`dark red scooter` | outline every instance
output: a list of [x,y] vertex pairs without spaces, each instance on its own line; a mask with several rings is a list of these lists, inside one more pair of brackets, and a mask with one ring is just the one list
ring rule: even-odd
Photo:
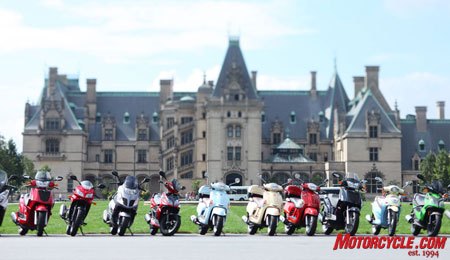
[[320,198],[317,192],[320,190],[320,186],[324,185],[327,181],[326,179],[319,187],[313,183],[306,183],[299,179],[298,180],[302,183],[299,185],[295,185],[291,184],[284,188],[284,192],[286,196],[286,202],[284,206],[284,218],[282,215],[280,219],[285,225],[285,230],[286,234],[290,235],[294,233],[297,228],[305,227],[305,231],[308,236],[313,236],[316,231],[317,224],[320,207]]
[[60,181],[64,178],[60,176],[52,178],[49,172],[41,171],[36,172],[35,180],[28,176],[24,176],[25,179],[28,179],[32,181],[26,186],[31,187],[30,193],[21,195],[19,203],[19,212],[11,212],[11,217],[14,223],[20,227],[19,232],[20,235],[25,235],[30,230],[37,230],[37,236],[42,236],[45,228],[51,215],[51,210],[54,205],[54,202],[52,190],[56,187],[55,181]]
[[181,186],[177,180],[175,179],[169,182],[167,180],[164,172],[160,171],[159,174],[165,180],[159,182],[163,183],[168,192],[161,193],[163,194],[158,193],[153,195],[151,199],[151,208],[150,212],[145,215],[145,219],[150,227],[150,234],[155,235],[159,229],[164,236],[171,236],[175,234],[178,230],[181,224],[181,219],[179,213],[180,208],[179,197],[179,191],[184,189],[185,187]]

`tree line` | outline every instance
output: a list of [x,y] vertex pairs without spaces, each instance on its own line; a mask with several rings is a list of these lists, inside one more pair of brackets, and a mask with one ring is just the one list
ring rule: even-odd
[[15,142],[11,139],[6,141],[4,137],[0,135],[0,169],[6,172],[8,176],[13,175],[19,177],[11,181],[11,185],[19,187],[24,180],[20,177],[24,175],[24,174],[34,176],[35,172],[34,165],[32,161],[18,152]]
[[440,180],[446,188],[450,183],[450,178],[449,174],[450,170],[450,160],[449,153],[444,149],[440,149],[437,154],[432,152],[428,153],[425,158],[421,161],[420,166],[420,173],[424,176],[426,181],[430,183],[434,180]]

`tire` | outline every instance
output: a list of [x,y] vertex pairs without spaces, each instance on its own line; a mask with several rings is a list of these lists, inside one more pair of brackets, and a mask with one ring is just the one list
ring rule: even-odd
[[36,227],[37,232],[37,236],[39,236],[39,237],[43,235],[44,228],[45,226],[46,216],[46,212],[42,211],[38,211],[40,212],[37,212],[37,229]]
[[85,210],[82,208],[78,208],[76,212],[73,213],[77,213],[76,214],[72,222],[72,226],[70,234],[71,236],[75,236],[76,235],[79,228],[82,224],[84,222],[85,216]]
[[114,235],[112,236],[116,235],[118,231],[118,227],[117,226],[113,224],[114,225],[110,227],[110,231],[111,235]]
[[251,224],[250,223],[247,227],[249,236],[250,235],[252,235],[256,234],[256,233],[258,229],[255,225]]
[[432,214],[431,213],[429,223],[427,227],[427,234],[429,237],[433,237],[437,236],[441,227],[442,219],[442,215]]
[[268,234],[269,236],[273,236],[277,233],[276,232],[278,221],[278,217],[276,216],[269,216]]
[[67,225],[66,230],[66,235],[70,235],[71,233],[71,225],[69,225],[71,224]]
[[208,225],[204,225],[202,223],[199,227],[199,234],[201,235],[205,235],[207,233],[208,229]]
[[394,211],[390,210],[389,209],[388,215],[389,213],[389,220],[388,235],[390,236],[394,236],[395,234],[398,221],[398,213]]
[[380,233],[381,229],[382,228],[378,225],[372,225],[372,234],[374,235],[378,235]]
[[160,229],[161,233],[165,236],[171,236],[175,234],[178,230],[181,224],[181,219],[179,215],[166,215],[166,214],[161,216],[160,225]]
[[122,217],[120,223],[119,221],[118,234],[119,236],[123,236],[125,234],[126,230],[129,226],[130,220],[130,218],[126,217]]
[[310,219],[306,222],[310,224],[308,225],[306,225],[305,230],[307,236],[313,236],[315,234],[317,226],[317,222],[318,220],[317,216],[309,215],[308,215],[305,217]]
[[26,228],[20,227],[19,230],[19,235],[22,236],[26,235],[28,231],[28,228]]
[[358,229],[359,225],[359,212],[356,212],[352,211],[351,213],[350,211],[350,216],[352,225],[350,227],[346,224],[345,228],[345,232],[351,235],[351,236],[355,235]]
[[322,230],[325,235],[330,235],[333,231],[335,229],[327,224],[322,224]]
[[295,225],[294,225],[290,223],[286,225],[285,226],[285,232],[287,235],[291,235],[295,232],[296,228]]
[[224,216],[222,216],[216,215],[216,219],[215,223],[213,230],[215,236],[220,236],[222,232],[224,224]]
[[416,236],[420,234],[421,228],[418,226],[414,224],[411,224],[411,232],[413,236]]

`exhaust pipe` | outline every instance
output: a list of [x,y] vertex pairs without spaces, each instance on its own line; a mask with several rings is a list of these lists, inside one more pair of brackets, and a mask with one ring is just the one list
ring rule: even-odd
[[413,221],[413,217],[410,215],[406,215],[405,218],[406,219],[408,223],[412,223]]

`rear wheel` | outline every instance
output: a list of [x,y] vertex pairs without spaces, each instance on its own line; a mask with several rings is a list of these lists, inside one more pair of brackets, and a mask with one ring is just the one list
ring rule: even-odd
[[216,215],[216,219],[213,231],[215,236],[220,236],[220,233],[221,235],[224,224],[224,216],[222,216]]
[[286,224],[285,227],[285,232],[287,235],[291,235],[295,232],[296,228],[293,224],[289,223],[290,224]]
[[331,225],[326,224],[322,224],[322,229],[325,235],[330,235],[333,231],[333,227],[329,226]]
[[267,216],[269,217],[268,230],[268,235],[270,236],[274,236],[276,234],[276,230],[278,222],[278,217],[276,216]]
[[358,229],[359,225],[359,212],[352,211],[350,212],[349,213],[350,223],[345,225],[345,232],[351,235],[351,236],[355,235]]
[[119,223],[118,234],[119,236],[123,236],[125,234],[126,230],[129,226],[130,220],[130,218],[126,217],[122,217],[120,222]]
[[45,225],[46,217],[46,212],[40,211],[38,212],[37,213],[37,236],[42,236],[43,234],[44,229]]
[[85,216],[85,212],[83,208],[78,208],[76,212],[75,216],[72,222],[72,226],[70,234],[71,236],[75,236],[76,235],[79,228],[82,224],[84,222]]
[[156,234],[158,232],[158,228],[154,226],[150,225],[150,233],[152,236]]
[[208,229],[208,225],[204,225],[202,223],[199,227],[199,234],[201,235],[205,235],[207,233]]
[[160,222],[160,229],[161,233],[165,236],[171,236],[175,234],[178,230],[181,224],[181,220],[179,215],[162,215]]
[[441,217],[443,216],[436,214],[431,214],[429,218],[430,218],[430,220],[427,227],[427,234],[429,237],[433,237],[438,235],[441,225]]
[[256,233],[258,229],[258,227],[254,226],[256,225],[250,224],[247,226],[248,232],[251,236],[252,235],[256,234]]
[[389,236],[393,236],[395,235],[398,219],[398,213],[394,211],[390,210],[389,211],[389,225],[388,232]]
[[28,230],[29,229],[25,228],[21,227],[20,229],[19,227],[19,235],[23,236],[27,234]]
[[117,226],[113,224],[114,225],[110,227],[110,232],[112,235],[116,235],[118,230],[118,227]]

